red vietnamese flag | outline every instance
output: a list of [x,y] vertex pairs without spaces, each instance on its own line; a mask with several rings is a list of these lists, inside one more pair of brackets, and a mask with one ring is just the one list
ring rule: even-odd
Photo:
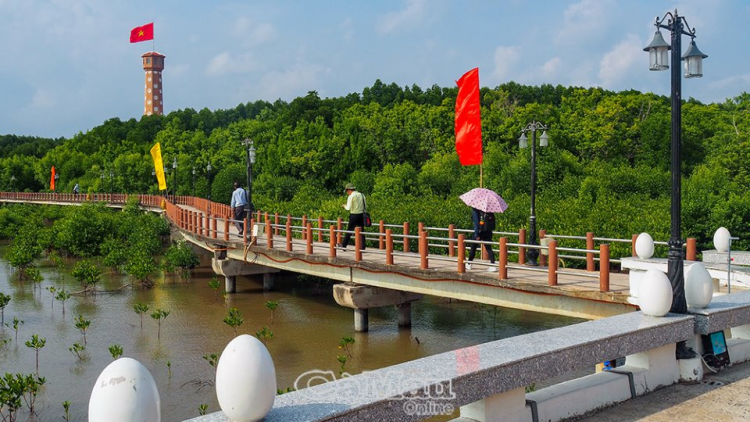
[[455,123],[456,149],[461,165],[475,165],[482,164],[482,147],[481,126],[479,84],[478,68],[474,68],[466,73],[456,82],[459,88],[455,108]]
[[154,39],[154,33],[153,22],[140,27],[137,27],[131,30],[130,39],[130,43],[135,43]]
[[53,167],[52,165],[51,171],[50,190],[54,191],[55,189],[55,174],[56,174],[54,165]]

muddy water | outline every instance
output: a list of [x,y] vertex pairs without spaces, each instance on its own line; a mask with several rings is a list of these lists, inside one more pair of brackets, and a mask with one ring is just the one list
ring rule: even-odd
[[[223,323],[227,307],[238,307],[244,319],[238,333],[254,334],[266,325],[274,333],[267,346],[275,362],[279,389],[291,386],[299,375],[311,369],[340,370],[336,356],[345,353],[337,347],[342,336],[354,336],[353,358],[346,365],[346,372],[357,373],[488,341],[575,323],[582,320],[500,308],[484,307],[469,303],[457,303],[429,297],[413,304],[413,328],[398,329],[396,311],[389,308],[370,310],[370,333],[353,333],[353,311],[339,306],[333,301],[330,285],[296,277],[292,274],[281,277],[274,292],[262,292],[262,279],[237,277],[238,293],[228,296],[227,303],[208,286],[212,273],[206,259],[187,282],[171,275],[158,275],[156,287],[150,290],[119,288],[128,283],[127,277],[112,275],[106,270],[98,288],[104,291],[93,296],[75,296],[66,302],[64,316],[61,302],[52,303],[52,296],[45,287],[77,289],[69,273],[52,268],[46,261],[39,261],[44,280],[39,287],[19,282],[6,262],[0,258],[0,291],[13,296],[5,311],[5,322],[9,323],[14,316],[24,321],[18,333],[18,342],[11,327],[2,327],[0,337],[12,340],[0,349],[0,374],[7,372],[34,373],[35,353],[23,344],[35,333],[47,341],[39,356],[39,373],[48,380],[37,401],[38,420],[60,420],[64,413],[61,402],[71,401],[71,420],[85,420],[91,391],[98,374],[113,360],[107,347],[114,344],[122,345],[124,355],[137,359],[149,369],[159,387],[163,421],[177,421],[197,416],[199,404],[207,404],[209,413],[219,410],[213,386],[214,369],[201,357],[211,353],[220,353],[234,335],[232,328]],[[171,312],[161,326],[161,337],[157,339],[157,322],[146,314],[142,326],[132,306],[139,301],[148,304],[151,310],[163,309]],[[74,317],[79,314],[92,321],[86,336],[85,360],[80,361],[67,349],[77,342],[83,344],[83,336],[74,325]],[[264,305],[269,299],[280,303],[273,316]],[[4,256],[5,248],[0,246],[0,256]]]

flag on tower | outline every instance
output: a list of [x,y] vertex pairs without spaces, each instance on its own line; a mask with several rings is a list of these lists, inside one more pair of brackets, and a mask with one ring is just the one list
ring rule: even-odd
[[473,165],[482,164],[482,142],[480,108],[480,100],[478,68],[475,68],[465,73],[457,82],[458,92],[455,108],[455,123],[456,149],[461,165]]
[[137,27],[131,30],[130,39],[130,43],[135,43],[154,39],[154,31],[153,22],[147,24],[143,26]]

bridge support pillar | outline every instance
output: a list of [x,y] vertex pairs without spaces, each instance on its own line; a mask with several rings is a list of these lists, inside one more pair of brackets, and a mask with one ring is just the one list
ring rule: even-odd
[[228,293],[235,293],[236,291],[236,276],[232,276],[226,275],[225,278],[225,291]]
[[411,327],[411,322],[412,317],[411,308],[411,302],[406,302],[401,304],[395,305],[398,312],[398,323],[399,327]]
[[275,280],[276,276],[275,278],[276,273],[267,273],[263,274],[263,290],[266,291],[270,291],[274,289]]
[[356,332],[365,332],[369,331],[369,321],[368,316],[369,312],[368,309],[358,309],[354,308],[354,328]]
[[411,302],[421,299],[423,295],[419,294],[351,283],[334,284],[334,298],[339,305],[354,309],[355,332],[367,332],[369,327],[368,320],[368,309],[372,308],[388,306],[396,306],[398,310],[398,320],[399,326],[411,326]]
[[525,390],[523,387],[507,391],[461,407],[460,412],[462,420],[471,420],[481,422],[486,422],[504,420],[502,421],[516,422],[527,421],[531,419],[530,411],[526,409]]

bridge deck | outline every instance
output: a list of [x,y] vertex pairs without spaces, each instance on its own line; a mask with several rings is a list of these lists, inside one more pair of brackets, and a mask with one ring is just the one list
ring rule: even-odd
[[[330,242],[313,241],[313,254],[307,254],[307,242],[295,236],[292,241],[292,252],[287,252],[285,227],[280,228],[281,234],[272,236],[273,249],[269,249],[265,232],[259,233],[257,238],[251,240],[252,245],[245,248],[242,239],[234,225],[230,224],[229,242],[223,240],[225,219],[217,216],[217,239],[178,228],[186,240],[208,249],[219,247],[229,247],[228,257],[266,266],[339,280],[434,295],[522,309],[589,318],[603,317],[636,310],[635,306],[628,303],[629,283],[627,274],[610,273],[610,291],[599,292],[599,273],[559,267],[557,286],[548,286],[547,266],[532,268],[509,262],[507,280],[500,280],[498,272],[487,272],[489,261],[474,261],[472,269],[460,274],[457,269],[457,258],[444,255],[429,254],[429,269],[420,269],[421,258],[417,252],[394,252],[394,265],[385,265],[385,250],[369,247],[362,251],[362,261],[356,261],[354,245],[344,250],[337,248],[335,258],[329,258]],[[184,204],[178,207],[197,213],[204,227],[208,227],[209,219],[198,209]],[[572,299],[574,303],[560,304],[562,298]],[[509,291],[522,294],[508,296]],[[316,230],[312,238],[318,239]],[[445,284],[464,285],[450,287]]]

